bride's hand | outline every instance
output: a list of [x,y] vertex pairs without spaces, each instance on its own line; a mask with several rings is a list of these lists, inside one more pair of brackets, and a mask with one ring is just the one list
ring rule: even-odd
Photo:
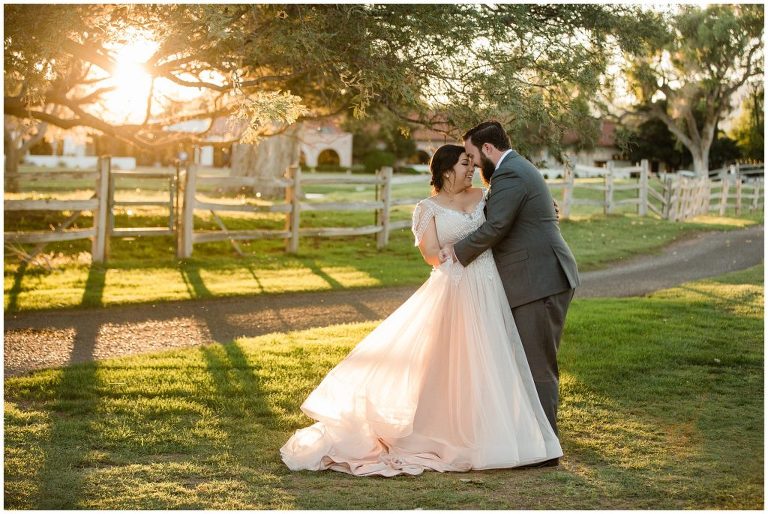
[[453,260],[454,258],[453,245],[447,245],[444,247],[442,247],[438,255],[441,264],[449,260]]

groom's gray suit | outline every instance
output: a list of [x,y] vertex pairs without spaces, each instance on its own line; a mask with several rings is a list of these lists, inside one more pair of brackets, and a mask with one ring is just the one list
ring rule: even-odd
[[486,221],[474,232],[454,245],[454,252],[458,260],[466,266],[487,249],[491,248],[525,351],[541,403],[553,428],[557,434],[558,381],[559,377],[556,357],[568,307],[575,289],[580,283],[576,263],[572,253],[561,235],[551,194],[540,172],[527,160],[513,150],[502,159],[491,178],[486,205]]

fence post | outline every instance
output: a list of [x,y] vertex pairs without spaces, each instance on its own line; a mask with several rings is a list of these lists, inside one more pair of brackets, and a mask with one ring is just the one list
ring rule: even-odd
[[382,201],[383,205],[378,216],[381,229],[377,234],[377,249],[382,249],[388,245],[390,226],[390,219],[391,197],[393,173],[393,168],[389,167],[384,167],[376,174],[384,181],[380,200]]
[[174,162],[175,170],[175,186],[174,191],[175,197],[173,205],[174,213],[174,224],[172,228],[174,229],[176,241],[176,254],[178,258],[181,254],[181,230],[182,232],[181,221],[182,214],[181,209],[181,201],[184,189],[183,185],[183,181],[186,178],[181,169],[181,163],[177,158]]
[[107,155],[103,155],[98,159],[99,175],[96,188],[96,194],[98,201],[98,205],[93,221],[95,233],[92,244],[92,262],[97,263],[104,262],[106,254],[106,246],[108,215],[110,169],[111,165],[111,157]]
[[298,252],[299,242],[300,214],[301,184],[301,177],[302,173],[299,166],[293,165],[286,170],[286,178],[292,182],[292,185],[286,187],[286,204],[291,205],[291,210],[287,213],[286,220],[286,230],[290,231],[290,235],[286,240],[286,252],[294,254]]
[[710,199],[712,192],[712,182],[707,176],[705,183],[702,200],[701,210],[701,214],[706,215],[709,213],[710,203]]
[[671,175],[667,175],[664,180],[663,198],[664,198],[661,210],[662,219],[670,220],[671,207],[673,192],[674,184],[674,180]]
[[741,212],[742,202],[742,183],[741,176],[737,174],[735,177],[736,198],[736,202],[735,215],[739,216]]
[[682,177],[678,176],[675,176],[673,184],[673,191],[671,199],[670,213],[669,220],[674,222],[679,220],[682,207]]
[[760,194],[760,190],[762,183],[760,180],[755,180],[753,183],[753,194],[752,201],[750,209],[750,213],[754,212],[758,209]]
[[115,198],[115,190],[116,188],[115,183],[116,179],[111,172],[111,164],[108,176],[107,201],[108,201],[107,208],[107,213],[105,230],[104,253],[104,260],[108,259],[110,252],[111,238],[115,225],[115,216],[114,212]]
[[182,181],[183,186],[182,191],[183,196],[182,215],[180,220],[181,226],[181,232],[179,253],[178,258],[188,258],[192,256],[193,248],[194,215],[195,203],[197,164],[193,162],[188,165]]
[[609,160],[608,165],[608,171],[605,176],[605,187],[604,210],[604,214],[608,215],[612,213],[613,209],[613,182],[614,162]]
[[200,165],[201,157],[201,148],[198,144],[193,147],[193,163],[197,165]]
[[638,214],[640,216],[646,216],[648,211],[648,192],[650,168],[649,163],[647,159],[641,160],[640,183],[639,193]]
[[702,182],[700,202],[699,209],[699,214],[704,215],[708,214],[709,208],[709,198],[711,194],[711,180],[707,177],[703,177]]
[[572,164],[570,160],[566,159],[564,163],[564,174],[563,179],[564,183],[563,190],[563,205],[561,211],[562,219],[569,219],[572,205],[574,184],[574,172]]
[[108,237],[111,236],[111,230],[114,229],[115,222],[114,221],[115,217],[114,215],[115,187],[116,189],[115,181],[115,177],[111,173],[111,169],[110,171],[108,184],[108,210],[109,224]]
[[724,216],[727,207],[730,182],[730,174],[734,171],[734,167],[732,164],[727,172],[722,175],[722,185],[720,202],[719,215]]
[[681,182],[681,195],[680,210],[677,217],[678,221],[687,219],[691,213],[692,199],[695,189],[695,185],[692,180],[684,179]]
[[169,217],[168,226],[169,230],[175,233],[176,223],[176,200],[177,194],[176,190],[178,186],[178,167],[175,174],[170,177],[168,181],[169,187]]

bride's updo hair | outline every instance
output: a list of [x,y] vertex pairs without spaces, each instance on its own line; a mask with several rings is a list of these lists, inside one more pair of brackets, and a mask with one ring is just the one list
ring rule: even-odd
[[430,161],[430,168],[432,176],[430,184],[433,188],[434,192],[438,192],[443,188],[444,182],[443,174],[448,171],[452,171],[454,167],[459,160],[461,154],[465,152],[464,147],[458,145],[446,144],[437,149]]

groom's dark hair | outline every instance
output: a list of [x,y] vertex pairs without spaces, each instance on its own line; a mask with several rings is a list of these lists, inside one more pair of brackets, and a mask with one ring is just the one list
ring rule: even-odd
[[499,150],[504,151],[511,148],[509,137],[499,122],[495,121],[487,121],[480,124],[469,130],[464,134],[462,139],[465,141],[469,139],[473,145],[479,148],[486,143],[490,143]]

